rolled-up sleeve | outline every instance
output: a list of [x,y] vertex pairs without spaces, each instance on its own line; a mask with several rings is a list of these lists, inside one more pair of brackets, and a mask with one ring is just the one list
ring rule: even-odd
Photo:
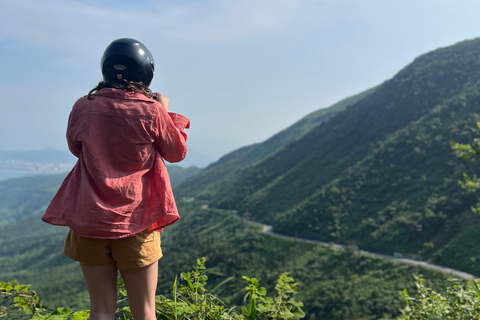
[[158,134],[156,140],[156,145],[162,157],[167,161],[171,163],[179,162],[184,159],[187,153],[187,147],[186,145],[187,135],[183,130],[190,127],[190,120],[183,116],[175,113],[169,113],[161,106],[158,113],[157,122]]

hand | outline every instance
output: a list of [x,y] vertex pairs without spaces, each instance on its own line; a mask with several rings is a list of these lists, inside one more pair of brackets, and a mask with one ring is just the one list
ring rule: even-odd
[[155,94],[156,96],[156,100],[165,108],[168,113],[169,111],[169,99],[167,97],[160,93],[156,92]]

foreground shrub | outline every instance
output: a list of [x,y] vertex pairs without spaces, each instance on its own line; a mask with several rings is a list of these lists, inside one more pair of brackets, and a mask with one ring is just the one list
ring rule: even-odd
[[[305,316],[301,308],[304,304],[296,298],[297,290],[297,285],[292,278],[286,274],[282,274],[279,279],[275,288],[278,296],[274,298],[266,297],[266,289],[260,286],[258,280],[254,278],[242,277],[249,283],[246,287],[248,302],[248,307],[241,308],[241,314],[237,314],[237,307],[227,308],[221,300],[215,296],[207,292],[205,288],[207,277],[204,265],[204,259],[199,259],[194,271],[181,274],[181,280],[187,284],[180,284],[180,290],[177,289],[177,279],[175,279],[173,292],[174,300],[169,300],[162,296],[157,296],[157,319],[171,320],[176,319],[263,319],[299,319]],[[219,284],[219,287],[232,279],[232,277]]]
[[410,297],[405,289],[404,292],[404,297],[407,305],[402,316],[401,320],[418,320],[422,319],[443,320],[465,320],[480,319],[480,293],[479,282],[472,280],[467,282],[459,280],[449,280],[448,285],[443,292],[438,292],[425,286],[422,278],[416,277],[417,294],[416,297]]
[[[216,296],[208,292],[205,287],[208,279],[204,265],[205,259],[199,259],[193,271],[180,274],[180,284],[176,277],[173,287],[173,300],[160,295],[156,297],[156,307],[157,319],[168,320],[197,320],[203,319],[213,320],[217,319],[234,320],[257,320],[290,319],[295,320],[303,318],[305,315],[301,308],[304,304],[295,296],[298,294],[297,283],[285,273],[280,276],[275,287],[277,297],[267,297],[266,289],[260,285],[256,278],[242,277],[247,281],[245,301],[249,304],[245,307],[228,307]],[[41,302],[35,291],[29,289],[29,285],[19,285],[14,282],[0,282],[0,295],[4,297],[0,304],[0,318],[9,316],[12,310],[21,309],[32,319],[53,320],[88,320],[89,310],[74,312],[68,308],[59,308],[50,312]],[[117,305],[116,319],[128,320],[132,319],[123,282],[119,280],[119,299]],[[217,288],[232,280],[231,276],[216,287]]]

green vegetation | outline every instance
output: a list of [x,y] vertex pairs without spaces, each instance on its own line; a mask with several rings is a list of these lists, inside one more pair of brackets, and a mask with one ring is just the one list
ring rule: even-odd
[[[274,237],[261,233],[259,229],[233,217],[229,212],[218,210],[198,210],[193,203],[189,208],[182,205],[183,211],[182,221],[166,231],[162,240],[166,250],[173,247],[170,243],[175,243],[183,258],[174,255],[180,265],[182,259],[189,261],[191,256],[207,256],[210,266],[214,266],[211,277],[212,285],[223,282],[229,276],[235,276],[229,283],[232,289],[226,288],[218,292],[218,296],[228,304],[240,305],[243,298],[234,288],[242,287],[242,274],[254,275],[269,291],[273,289],[276,280],[283,272],[287,272],[299,282],[299,298],[304,304],[306,319],[377,319],[379,315],[392,318],[399,313],[403,304],[401,291],[406,288],[412,289],[412,273],[421,272],[435,287],[447,277],[442,274],[356,253],[354,250],[336,250],[331,248]],[[161,259],[160,270],[169,271],[162,264],[168,261]],[[172,271],[170,279],[176,275]],[[167,256],[174,254],[165,251]]]
[[167,165],[167,170],[169,174],[170,180],[172,187],[174,187],[182,182],[191,176],[196,174],[201,171],[201,169],[195,166],[191,166],[186,168],[184,168],[178,165],[174,165],[171,164]]
[[[477,122],[477,136],[471,144],[464,144],[452,142],[452,147],[455,152],[457,156],[463,160],[476,160],[480,159],[480,122]],[[464,173],[464,181],[459,182],[461,186],[470,192],[474,193],[480,190],[480,178],[477,178],[476,174],[472,178],[466,173]],[[475,207],[472,207],[472,211],[480,214],[480,200]]]
[[[357,253],[353,250],[340,250],[263,234],[260,228],[236,218],[228,211],[212,209],[201,209],[202,203],[177,200],[181,215],[180,221],[167,228],[162,234],[162,247],[165,255],[159,262],[159,280],[157,294],[167,296],[171,293],[172,280],[195,263],[195,257],[207,257],[209,269],[205,271],[209,278],[206,288],[228,306],[243,306],[245,281],[241,276],[246,275],[254,277],[270,292],[275,292],[276,281],[287,271],[299,284],[298,298],[303,302],[306,319],[377,319],[380,315],[387,319],[399,315],[403,304],[401,293],[403,289],[413,290],[412,275],[419,271],[434,288],[447,278],[443,274]],[[75,310],[88,309],[88,296],[79,265],[62,254],[66,228],[51,226],[40,221],[42,210],[50,200],[62,177],[48,177],[42,184],[39,177],[25,178],[1,182],[0,187],[6,184],[16,192],[0,202],[7,203],[11,199],[11,212],[22,212],[23,219],[10,219],[6,211],[0,211],[4,218],[12,222],[0,227],[0,282],[16,279],[21,283],[30,283],[47,305],[53,308],[67,306]],[[45,195],[45,202],[38,201],[34,207],[32,199],[38,199],[39,189],[50,190],[50,196]],[[14,202],[30,206],[33,211],[14,211]]]
[[[205,259],[198,259],[197,265],[193,271],[181,274],[181,280],[183,284],[178,285],[176,277],[173,286],[173,297],[170,299],[162,295],[156,296],[156,307],[157,319],[170,320],[203,319],[248,320],[300,319],[306,316],[301,308],[303,304],[297,297],[297,283],[285,273],[280,276],[275,287],[277,297],[267,297],[267,291],[264,287],[260,287],[258,280],[254,278],[242,277],[248,284],[245,288],[247,292],[248,300],[244,299],[245,307],[229,307],[220,299],[206,289],[206,285],[208,277],[204,265]],[[467,320],[480,318],[480,281],[471,280],[467,282],[451,279],[443,283],[444,287],[439,290],[434,290],[424,285],[424,281],[421,277],[415,276],[416,281],[415,296],[409,296],[407,289],[403,290],[403,294],[406,304],[399,319],[410,320],[436,319],[441,320]],[[81,320],[88,319],[89,310],[75,311],[67,307],[61,307],[51,311],[43,304],[35,291],[29,289],[29,285],[20,285],[13,282],[0,282],[0,297],[4,297],[0,303],[0,317],[6,317],[10,319],[41,319],[60,320],[64,319]],[[119,299],[117,303],[116,319],[132,319],[124,286],[123,281],[119,280]],[[227,284],[230,278],[213,288],[212,292]],[[344,319],[358,319],[358,315],[345,315]],[[383,314],[384,319],[391,319],[388,315]],[[22,310],[28,317],[18,311]]]
[[[300,319],[306,316],[301,309],[303,305],[301,301],[296,298],[297,293],[296,284],[292,278],[285,274],[281,275],[275,288],[278,295],[274,298],[266,297],[266,289],[260,286],[255,278],[242,277],[249,283],[246,288],[248,297],[248,306],[240,308],[233,307],[229,308],[218,298],[206,290],[205,286],[208,279],[204,265],[205,259],[199,259],[193,271],[181,274],[181,278],[185,284],[181,284],[179,289],[175,278],[173,289],[173,300],[160,295],[156,297],[156,307],[157,319],[170,320],[179,320],[188,319],[192,320],[215,319],[247,320]],[[59,320],[65,319],[78,320],[89,319],[89,310],[75,311],[66,307],[59,307],[52,311],[43,304],[35,291],[29,289],[29,285],[20,285],[13,282],[0,282],[0,295],[3,299],[0,305],[0,317],[7,317],[11,319],[21,319],[26,317],[17,311],[21,310],[32,319]],[[119,280],[119,299],[117,303],[116,319],[132,319],[124,286],[123,281]]]
[[[198,265],[193,272],[185,273],[181,273],[181,278],[187,285],[180,285],[180,289],[177,291],[177,280],[174,284],[174,300],[165,299],[162,295],[157,300],[157,318],[168,320],[173,319],[270,319],[299,319],[305,316],[301,308],[304,304],[296,298],[298,292],[296,288],[297,285],[292,278],[285,274],[280,276],[275,287],[277,294],[276,298],[266,297],[267,292],[264,287],[260,287],[257,279],[253,278],[243,277],[248,283],[246,288],[248,297],[248,306],[241,308],[242,313],[239,315],[240,308],[235,307],[227,308],[220,299],[206,291],[206,284],[207,276],[205,271],[204,260],[197,260]],[[215,287],[212,291],[227,283],[230,278]]]
[[[454,267],[471,272],[478,272],[478,261],[480,261],[480,249],[478,245],[478,240],[480,236],[480,221],[471,215],[467,217],[463,216],[465,226],[461,233],[457,235],[448,243],[444,247],[437,251],[433,257],[435,262],[441,264],[448,264]],[[463,173],[464,180],[458,183],[470,193],[476,193],[480,188],[480,179],[476,176],[477,171],[472,170],[472,167],[477,170],[478,166],[475,162],[480,158],[480,122],[477,122],[476,136],[471,143],[461,143],[451,142],[452,149],[454,150],[457,157],[473,165],[467,166],[468,171],[473,171],[472,177],[467,173]],[[477,197],[477,205],[470,207],[472,211],[478,214],[480,213],[480,202]],[[465,204],[470,204],[474,202],[468,202]]]
[[474,281],[470,281],[466,284],[460,281],[450,280],[447,287],[441,293],[425,286],[423,279],[417,278],[417,293],[414,298],[408,294],[407,290],[404,291],[405,300],[407,305],[401,318],[403,320],[418,320],[427,319],[450,320],[463,320],[480,319],[480,290],[479,286],[480,282]]

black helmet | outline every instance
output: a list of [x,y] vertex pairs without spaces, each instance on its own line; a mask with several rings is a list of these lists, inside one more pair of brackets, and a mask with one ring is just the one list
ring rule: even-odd
[[140,42],[136,40],[127,38],[123,38],[113,41],[106,49],[101,60],[101,65],[103,77],[105,81],[110,80],[124,79],[136,82],[142,81],[145,86],[149,86],[153,77],[154,65],[153,57],[149,50]]

